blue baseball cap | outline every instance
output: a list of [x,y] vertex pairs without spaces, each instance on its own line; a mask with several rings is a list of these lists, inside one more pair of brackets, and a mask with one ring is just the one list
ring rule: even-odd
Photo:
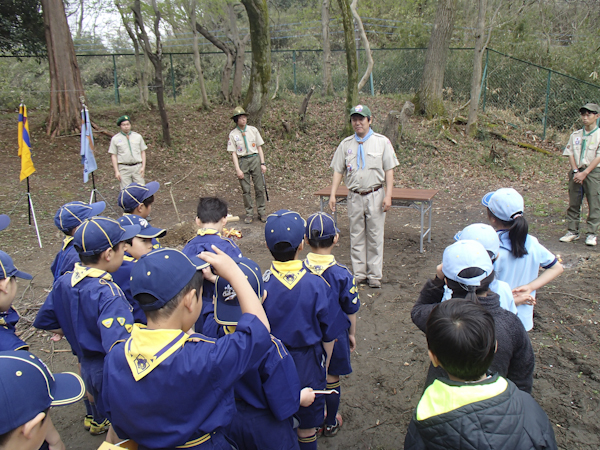
[[210,266],[209,264],[197,257],[188,257],[179,250],[167,248],[161,248],[152,251],[140,258],[132,268],[130,282],[131,293],[134,298],[139,294],[150,294],[157,300],[150,304],[140,304],[141,308],[146,311],[153,311],[161,308],[178,294],[190,281],[196,272]]
[[10,217],[4,214],[1,214],[0,217],[0,231],[5,230],[3,229],[7,228],[10,223]]
[[27,280],[31,280],[33,277],[29,274],[21,271],[16,268],[11,257],[6,253],[4,251],[0,251],[0,279],[5,279],[14,276]]
[[336,226],[334,219],[326,213],[322,212],[314,213],[307,219],[307,223],[305,233],[308,239],[324,240],[335,236],[340,231]]
[[132,183],[119,192],[118,204],[124,211],[131,211],[133,210],[143,203],[143,201],[155,194],[161,186],[156,180],[143,185],[136,183]]
[[126,214],[118,219],[118,222],[123,226],[135,225],[139,225],[141,228],[140,232],[135,236],[145,238],[159,238],[164,236],[167,234],[167,230],[158,228],[151,226],[147,220],[139,216],[132,214]]
[[497,258],[499,253],[500,243],[499,237],[494,228],[487,224],[480,223],[472,224],[459,231],[454,237],[455,241],[466,240],[470,240],[477,241],[482,244],[485,249],[493,254],[493,259]]
[[488,208],[498,219],[507,222],[513,221],[516,215],[523,214],[524,208],[524,201],[521,195],[513,188],[502,188],[487,194],[482,198],[482,204]]
[[104,201],[88,204],[81,201],[73,201],[62,206],[58,209],[54,219],[54,222],[57,228],[64,232],[69,232],[80,225],[85,220],[91,217],[97,216],[103,212],[106,206]]
[[[445,249],[443,254],[442,271],[447,278],[467,286],[480,286],[481,281],[486,278],[492,273],[493,269],[492,261],[483,245],[477,241],[467,240],[459,240]],[[479,268],[484,271],[481,275],[470,278],[464,278],[458,275],[465,269],[474,267]]]
[[[218,324],[231,326],[237,324],[242,314],[241,308],[238,301],[236,292],[227,280],[221,277],[217,277],[215,284],[215,295],[214,314],[215,320]],[[255,262],[247,258],[243,257],[234,260],[242,271],[246,277],[256,294],[262,302],[263,292],[263,285],[262,274],[259,265]]]
[[306,223],[299,213],[293,211],[282,209],[268,216],[265,228],[265,237],[268,248],[272,251],[276,244],[283,242],[289,244],[289,248],[282,250],[283,251],[290,250],[298,247],[301,243],[304,237]]
[[46,365],[38,358],[29,352],[22,350],[0,352],[0,405],[0,434],[5,434],[23,425],[34,418],[40,413],[46,411],[49,407],[69,405],[82,399],[85,393],[85,387],[82,378],[73,373],[62,373],[52,374]]
[[116,221],[106,217],[98,216],[85,220],[75,233],[73,242],[79,255],[89,256],[101,253],[107,249],[115,246],[120,242],[135,237],[140,231],[141,227],[138,225],[122,226]]

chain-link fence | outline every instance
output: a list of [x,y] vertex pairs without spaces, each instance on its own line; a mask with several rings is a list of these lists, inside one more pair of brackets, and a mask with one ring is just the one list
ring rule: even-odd
[[[579,119],[578,110],[585,102],[600,102],[600,86],[571,77],[552,70],[529,63],[490,49],[486,52],[480,107],[484,110],[491,108],[507,111],[528,123],[533,131],[545,138],[548,127],[560,131],[572,129]],[[139,98],[136,61],[133,54],[90,55],[86,54],[77,57],[88,102],[91,107],[136,103]],[[422,74],[426,48],[401,48],[397,49],[373,49],[374,71],[361,92],[368,95],[413,95],[418,88]],[[47,107],[49,101],[48,72],[47,60],[4,57],[0,59],[0,109],[14,109],[23,98],[30,107]],[[272,88],[278,87],[279,91],[304,95],[313,85],[318,93],[322,86],[323,55],[321,50],[277,50],[272,52]],[[198,101],[201,93],[191,53],[164,53],[163,58],[165,92],[168,102],[187,101]],[[473,49],[450,49],[445,73],[444,90],[446,99],[462,103],[468,101],[473,61]],[[221,75],[226,55],[218,52],[203,52],[201,58],[206,87],[210,97],[217,98],[221,88]],[[332,81],[335,92],[344,92],[347,83],[345,52],[340,50],[332,52]],[[154,81],[152,65],[140,58],[147,75],[151,101],[153,101]],[[246,52],[242,85],[244,91],[249,81],[251,53]],[[358,50],[359,74],[367,65],[364,50]]]

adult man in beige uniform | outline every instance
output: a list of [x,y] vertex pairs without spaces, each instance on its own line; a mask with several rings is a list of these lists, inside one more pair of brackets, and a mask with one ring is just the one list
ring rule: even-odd
[[371,130],[370,126],[372,122],[370,109],[363,105],[357,105],[350,112],[352,126],[356,134],[343,140],[337,148],[330,166],[334,170],[332,186],[329,202],[330,210],[335,211],[337,189],[343,177],[348,190],[347,205],[350,228],[351,258],[356,283],[367,282],[371,288],[380,288],[382,276],[384,233],[385,213],[392,206],[393,170],[398,164],[394,150],[388,138]]
[[129,116],[123,115],[117,121],[117,125],[121,128],[120,132],[112,137],[108,153],[111,153],[111,159],[116,178],[120,181],[120,191],[132,183],[138,183],[145,186],[144,176],[146,161],[146,155],[145,151],[147,147],[141,135],[135,132],[131,131],[131,124]]
[[266,222],[266,214],[265,191],[263,180],[263,174],[267,171],[262,146],[264,142],[257,128],[246,124],[248,116],[242,107],[237,106],[234,110],[232,120],[236,123],[236,127],[229,134],[227,149],[231,153],[236,172],[242,191],[244,204],[246,212],[245,223],[249,225],[253,220],[253,205],[251,189],[251,180],[254,186],[258,217],[261,222]]

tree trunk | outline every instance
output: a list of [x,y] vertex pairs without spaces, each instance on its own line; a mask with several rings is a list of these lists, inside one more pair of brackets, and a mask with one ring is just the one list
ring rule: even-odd
[[230,97],[232,104],[240,104],[242,97],[242,84],[245,55],[245,47],[251,35],[247,34],[243,39],[240,39],[236,16],[233,5],[234,4],[228,3],[228,13],[230,32],[229,36],[235,47],[235,55],[234,57],[235,65],[232,88]]
[[330,0],[322,0],[321,16],[322,32],[323,60],[323,81],[322,94],[325,96],[333,95],[333,87],[331,71],[331,53],[329,33],[329,28],[330,14],[329,10],[330,6]]
[[478,0],[479,8],[476,30],[476,41],[474,53],[473,70],[471,81],[470,97],[470,101],[466,131],[470,135],[475,135],[477,130],[477,114],[481,89],[482,65],[485,48],[485,18],[486,14],[487,0]]
[[444,111],[443,99],[442,94],[444,75],[450,41],[452,36],[456,6],[457,0],[438,0],[436,15],[426,54],[424,67],[420,87],[414,100],[414,103],[418,112],[430,118],[436,115],[442,115]]
[[354,38],[354,30],[349,0],[337,0],[341,11],[344,30],[344,35],[346,59],[348,82],[347,86],[345,114],[347,119],[346,124],[343,130],[344,135],[349,135],[353,133],[352,127],[350,123],[349,116],[350,110],[358,103],[358,70],[356,50],[356,44]]
[[196,23],[196,30],[215,46],[225,53],[226,57],[226,62],[222,70],[221,83],[221,97],[224,102],[229,103],[230,101],[229,85],[233,66],[234,54],[235,50],[229,45],[218,39],[206,28],[197,22]]
[[80,130],[81,124],[79,97],[85,95],[71,35],[68,25],[62,0],[41,0],[44,20],[50,78],[50,110],[47,122],[46,132],[53,137],[65,133],[69,133]]
[[363,88],[370,76],[372,72],[374,64],[371,51],[369,42],[366,35],[362,21],[359,15],[357,10],[357,6],[358,0],[352,0],[352,2],[350,5],[351,11],[356,22],[359,34],[361,37],[366,54],[368,63],[366,71],[361,79],[358,84],[358,92]]
[[249,21],[252,53],[252,64],[250,82],[244,103],[244,106],[249,115],[249,122],[260,128],[262,116],[267,108],[269,98],[268,95],[271,73],[271,52],[267,2],[266,0],[240,0],[246,9]]
[[198,34],[195,26],[196,22],[196,12],[197,0],[191,0],[187,6],[190,8],[188,9],[189,22],[193,35],[193,58],[198,77],[202,98],[202,105],[204,109],[210,109],[210,104],[207,95],[201,63],[200,55],[198,45]]

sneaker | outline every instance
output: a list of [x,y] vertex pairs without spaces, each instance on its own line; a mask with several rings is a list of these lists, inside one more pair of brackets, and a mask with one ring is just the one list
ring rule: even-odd
[[363,284],[367,284],[367,278],[356,278],[355,281],[357,285]]
[[253,219],[254,218],[250,215],[247,215],[244,220],[245,225],[246,224],[248,224],[252,223]]
[[111,425],[108,419],[106,419],[101,423],[99,424],[92,419],[91,422],[89,431],[92,436],[100,435],[107,432]]
[[336,421],[334,425],[324,425],[323,432],[323,436],[328,437],[332,437],[336,435],[339,431],[343,423],[342,419],[340,414],[338,413],[336,416]]
[[596,246],[597,244],[597,236],[593,234],[588,234],[585,241],[585,244],[589,246]]
[[267,216],[265,215],[259,215],[259,218],[260,222],[265,223],[267,222]]
[[86,415],[83,422],[84,424],[84,428],[89,431],[93,420],[93,416],[91,415]]
[[381,288],[381,281],[376,279],[369,279],[368,282],[369,287],[372,288]]
[[559,241],[564,242],[571,242],[579,239],[580,237],[579,233],[576,233],[572,231],[568,231],[565,235],[560,238]]

